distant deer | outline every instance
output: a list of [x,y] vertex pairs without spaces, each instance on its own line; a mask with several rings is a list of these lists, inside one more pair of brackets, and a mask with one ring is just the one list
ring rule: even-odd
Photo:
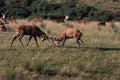
[[24,35],[29,35],[30,37],[29,38],[29,42],[28,40],[27,47],[28,45],[31,40],[33,36],[35,40],[37,46],[39,46],[37,40],[36,36],[37,37],[38,37],[42,38],[42,42],[45,40],[49,40],[50,39],[46,34],[46,33],[41,30],[41,29],[34,25],[21,25],[23,26],[18,26],[18,28],[16,30],[16,34],[13,39],[11,43],[11,48],[13,44],[13,42],[17,39],[15,38],[19,38],[19,40],[23,47],[24,47],[23,42],[22,44],[22,39]]
[[7,20],[5,19],[5,15],[6,14],[2,13],[1,12],[2,16],[0,19],[0,31],[6,31],[7,29],[5,26],[5,24],[8,24]]
[[28,22],[30,21],[37,22],[42,22],[43,20],[43,18],[42,18],[38,16],[32,19],[29,19]]
[[9,20],[9,22],[11,22],[14,23],[12,22],[17,23],[17,21],[16,20],[12,15]]
[[[63,47],[66,40],[67,39],[74,38],[78,45],[78,48],[80,48],[81,43],[83,43],[82,39],[81,41],[82,34],[78,29],[68,28],[66,29],[65,29],[60,33],[59,34],[56,38],[55,37],[54,43],[57,44],[58,48],[60,46],[59,44],[61,41],[62,43],[62,47]],[[62,41],[63,41],[64,42],[62,42]],[[79,41],[80,41],[80,42],[79,43]]]
[[79,15],[78,20],[79,25],[80,24],[84,24],[85,26],[86,22],[82,20],[82,19]]
[[64,22],[68,21],[69,17],[69,15],[68,17],[66,14],[64,19],[56,19],[52,21],[54,22],[58,22],[56,23]]
[[106,22],[105,21],[101,21],[97,23],[97,26],[106,26]]

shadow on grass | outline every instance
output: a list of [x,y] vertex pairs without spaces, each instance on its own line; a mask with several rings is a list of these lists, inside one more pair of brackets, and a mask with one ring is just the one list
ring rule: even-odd
[[112,73],[108,71],[106,71],[102,70],[104,71],[100,70],[102,71],[97,70],[99,71],[95,70],[84,70],[86,71],[82,71],[86,73],[99,74],[112,74]]
[[93,49],[103,51],[120,51],[120,48],[113,48],[101,47],[85,47],[83,48],[89,49]]
[[[80,48],[84,50],[85,49],[90,49],[103,51],[120,51],[120,48],[115,48],[103,47],[92,47],[87,46]],[[78,47],[76,46],[65,46],[63,47],[59,47],[62,48],[74,49],[78,49]]]

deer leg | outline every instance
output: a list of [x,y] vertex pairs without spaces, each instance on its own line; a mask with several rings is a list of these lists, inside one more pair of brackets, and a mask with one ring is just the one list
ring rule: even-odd
[[66,39],[66,37],[63,38],[62,47],[63,47],[65,43]]
[[77,45],[78,43],[78,47],[79,49],[81,44],[78,39],[76,39]]
[[28,44],[27,42],[27,46],[28,46],[30,41],[31,41],[32,37],[31,35],[29,38]]
[[13,42],[21,35],[18,35],[14,36],[14,37],[11,43],[11,48],[13,44]]
[[82,45],[83,44],[85,43],[80,39],[79,39]]
[[22,39],[24,35],[20,35],[19,40],[23,47],[24,47],[22,40]]
[[39,47],[36,36],[34,36],[34,37],[37,47]]

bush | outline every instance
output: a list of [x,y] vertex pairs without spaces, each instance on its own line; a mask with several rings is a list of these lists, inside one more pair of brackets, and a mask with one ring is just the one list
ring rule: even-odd
[[100,9],[95,8],[91,9],[91,10],[88,15],[88,16],[91,20],[100,21],[111,21],[113,18],[113,16],[111,12],[102,10]]
[[7,18],[8,17],[14,16],[16,18],[24,18],[28,17],[31,13],[31,12],[24,8],[15,6],[7,6],[3,8],[5,9],[3,10],[7,10],[6,11]]

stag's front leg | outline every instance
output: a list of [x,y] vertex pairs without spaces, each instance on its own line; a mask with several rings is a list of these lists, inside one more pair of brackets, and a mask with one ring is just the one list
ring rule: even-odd
[[13,44],[13,42],[21,35],[15,35],[11,43],[11,48]]
[[81,47],[81,44],[77,38],[76,41],[78,45],[78,49],[82,48]]
[[34,37],[37,47],[39,47],[36,36],[34,36]]

